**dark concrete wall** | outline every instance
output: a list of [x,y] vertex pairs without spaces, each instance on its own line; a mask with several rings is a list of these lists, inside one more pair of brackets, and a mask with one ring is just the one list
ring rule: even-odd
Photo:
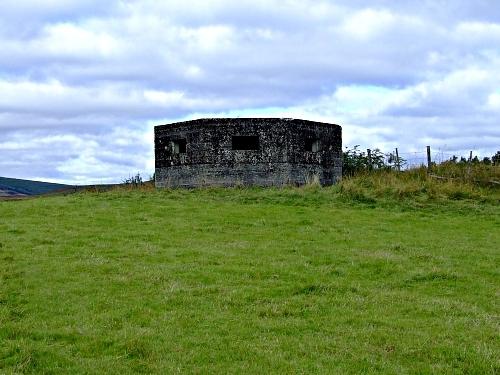
[[[341,127],[337,125],[293,119],[250,118],[246,119],[203,119],[163,125],[155,127],[155,139],[156,187],[171,187],[182,186],[191,187],[207,185],[225,186],[244,185],[277,186],[287,184],[301,185],[316,180],[325,185],[333,184],[342,177],[342,148]],[[232,150],[233,136],[259,136],[259,150]],[[176,153],[170,142],[177,142],[186,140],[185,153]],[[319,140],[320,151],[307,151],[315,140]]]

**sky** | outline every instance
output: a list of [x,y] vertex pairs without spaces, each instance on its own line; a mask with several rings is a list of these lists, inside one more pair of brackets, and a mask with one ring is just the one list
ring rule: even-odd
[[286,117],[335,123],[343,126],[344,147],[378,148],[389,153],[396,147],[407,158],[423,154],[427,145],[442,155],[467,155],[471,149],[479,156],[490,156],[500,149],[500,3],[496,0],[237,0],[42,0],[1,0],[0,8],[0,176],[77,184],[120,182],[139,171],[146,178],[154,173],[153,125],[206,117]]

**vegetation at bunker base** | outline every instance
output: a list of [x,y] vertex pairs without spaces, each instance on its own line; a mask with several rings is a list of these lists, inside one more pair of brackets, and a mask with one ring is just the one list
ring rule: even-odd
[[120,373],[145,372],[174,373],[461,373],[492,374],[500,372],[498,323],[500,217],[497,192],[481,190],[484,195],[451,199],[419,190],[415,197],[396,199],[394,193],[367,195],[373,187],[360,191],[371,199],[359,199],[347,182],[340,187],[329,188],[153,190],[119,190],[102,193],[83,193],[11,202],[0,202],[0,373]]

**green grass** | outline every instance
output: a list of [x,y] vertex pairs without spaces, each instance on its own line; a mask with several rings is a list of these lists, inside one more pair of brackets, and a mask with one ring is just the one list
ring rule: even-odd
[[271,373],[498,374],[500,370],[499,320],[500,212],[497,201],[478,199],[442,200],[438,199],[358,200],[336,188],[214,189],[159,191],[118,191],[79,194],[0,203],[0,373]]
[[382,170],[360,173],[353,177],[344,179],[340,185],[340,190],[343,196],[361,202],[380,202],[386,200],[391,204],[395,201],[411,201],[418,204],[465,200],[481,202],[488,202],[499,205],[500,201],[500,185],[492,183],[491,181],[500,180],[500,166],[492,166],[476,165],[471,166],[471,175],[466,177],[467,171],[466,166],[451,164],[447,166],[443,163],[434,169],[441,168],[437,179],[434,170],[430,176],[425,168],[412,169],[404,172],[397,172],[390,170]]

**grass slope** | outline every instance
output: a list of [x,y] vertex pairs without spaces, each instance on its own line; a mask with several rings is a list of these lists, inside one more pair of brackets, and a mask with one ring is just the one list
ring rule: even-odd
[[373,373],[396,374],[449,373],[494,374],[500,372],[500,352],[498,331],[500,214],[497,203],[465,201],[424,204],[409,202],[361,204],[341,197],[338,188],[324,189],[214,189],[186,191],[114,191],[101,194],[86,193],[13,202],[0,202],[0,373],[99,373],[122,374],[137,372],[186,373]]
[[36,181],[0,177],[0,189],[4,189],[26,195],[38,195],[48,193],[59,190],[66,189],[73,186],[68,185],[52,183]]

